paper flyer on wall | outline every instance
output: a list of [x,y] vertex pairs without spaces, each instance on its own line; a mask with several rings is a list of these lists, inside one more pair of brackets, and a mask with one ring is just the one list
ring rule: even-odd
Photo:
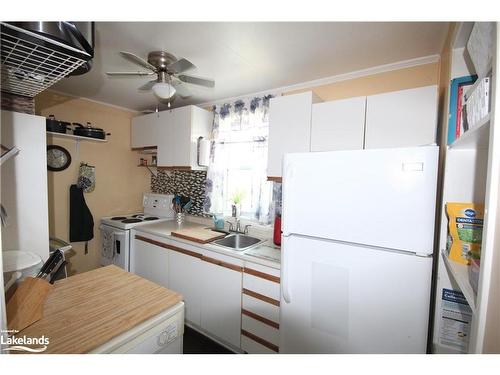
[[472,315],[472,311],[462,293],[458,291],[443,288],[442,293],[440,326],[439,339],[440,344],[453,348],[465,354],[468,350],[470,326]]

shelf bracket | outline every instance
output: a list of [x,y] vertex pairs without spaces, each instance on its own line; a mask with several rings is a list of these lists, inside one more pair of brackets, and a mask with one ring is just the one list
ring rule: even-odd
[[157,171],[155,172],[151,169],[149,165],[145,165],[145,166],[151,174],[152,176],[157,177]]
[[75,160],[79,160],[80,158],[80,141],[81,140],[77,139],[75,141]]

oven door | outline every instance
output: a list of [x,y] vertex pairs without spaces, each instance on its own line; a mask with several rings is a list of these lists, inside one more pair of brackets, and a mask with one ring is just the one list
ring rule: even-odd
[[125,230],[106,225],[100,225],[101,237],[101,265],[105,266],[113,264],[122,268],[127,271],[129,270],[129,230]]

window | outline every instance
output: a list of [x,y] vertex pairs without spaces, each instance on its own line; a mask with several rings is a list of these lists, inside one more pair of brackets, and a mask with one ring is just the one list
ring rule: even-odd
[[214,108],[214,122],[212,135],[213,139],[210,162],[207,173],[205,211],[217,215],[232,216],[232,206],[236,205],[240,211],[240,217],[267,225],[271,221],[270,210],[272,191],[272,183],[267,181],[267,153],[269,128],[268,115],[269,102],[270,96],[245,100],[239,100],[232,104],[225,104]]

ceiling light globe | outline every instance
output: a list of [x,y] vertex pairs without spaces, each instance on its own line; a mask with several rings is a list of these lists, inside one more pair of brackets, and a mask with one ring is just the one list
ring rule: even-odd
[[176,90],[175,89],[171,84],[167,83],[157,82],[152,88],[153,92],[158,98],[163,99],[168,99],[175,95]]

